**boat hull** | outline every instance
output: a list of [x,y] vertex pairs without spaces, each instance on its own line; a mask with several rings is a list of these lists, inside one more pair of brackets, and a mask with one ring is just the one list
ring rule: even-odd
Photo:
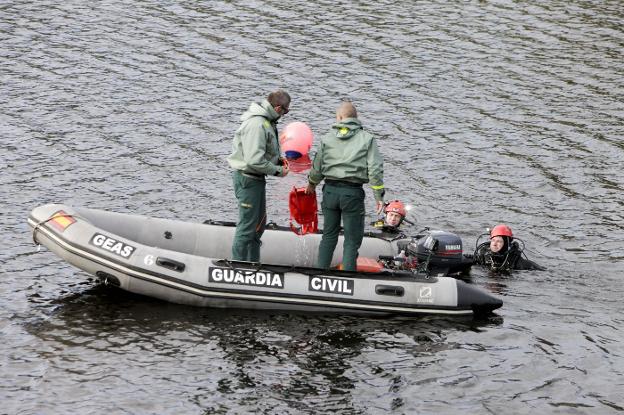
[[[263,237],[264,245],[269,241],[281,242],[281,253],[286,259],[275,260],[270,265],[233,261],[225,254],[231,244],[234,230],[216,226],[150,218],[137,215],[109,214],[102,211],[77,209],[62,205],[46,205],[33,210],[28,221],[33,230],[34,239],[71,264],[105,282],[131,292],[181,304],[206,307],[310,311],[367,314],[459,314],[486,313],[502,306],[501,301],[476,287],[448,277],[429,277],[387,270],[380,273],[364,273],[322,270],[308,266],[309,255],[297,260],[297,242],[313,251],[317,249],[318,240],[312,239],[303,243],[299,236],[282,233],[272,235],[269,229]],[[386,245],[363,247],[369,251],[388,250]],[[263,257],[276,257],[273,252],[263,252]]]

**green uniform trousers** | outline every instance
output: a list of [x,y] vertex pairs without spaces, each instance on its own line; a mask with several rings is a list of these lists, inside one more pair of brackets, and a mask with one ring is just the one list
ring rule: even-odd
[[238,202],[239,214],[239,220],[237,224],[232,247],[232,258],[235,260],[244,261],[259,262],[260,256],[261,237],[265,229],[266,223],[266,182],[264,178],[252,178],[245,175],[237,169],[233,174],[233,179],[235,195]]
[[342,262],[344,270],[355,271],[358,254],[358,250],[361,246],[364,234],[365,208],[365,193],[362,187],[331,183],[326,183],[323,187],[322,210],[324,217],[324,226],[322,238],[319,248],[318,267],[325,269],[329,268],[339,236],[341,219],[343,223],[344,233],[343,258]]

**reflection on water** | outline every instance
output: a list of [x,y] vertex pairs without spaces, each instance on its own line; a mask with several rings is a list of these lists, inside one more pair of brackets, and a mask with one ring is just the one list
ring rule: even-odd
[[[115,288],[99,285],[78,293],[60,297],[45,309],[48,314],[25,324],[26,330],[57,353],[40,353],[40,358],[53,360],[59,371],[80,367],[81,378],[88,378],[90,373],[111,371],[121,377],[118,367],[137,368],[147,363],[146,358],[166,373],[176,375],[175,365],[194,366],[193,373],[202,372],[214,387],[211,393],[239,396],[238,404],[245,408],[245,397],[249,390],[261,391],[263,396],[272,396],[277,400],[287,400],[290,408],[309,410],[311,405],[321,410],[354,407],[351,392],[366,381],[366,376],[385,378],[395,371],[413,368],[424,369],[441,361],[435,354],[462,346],[446,337],[447,330],[478,332],[503,322],[495,317],[485,320],[426,317],[421,319],[405,318],[371,318],[211,309],[201,309],[170,304],[130,294]],[[368,354],[393,356],[398,351],[401,359],[372,359],[365,378],[360,372]],[[218,408],[217,399],[204,396],[203,400]],[[78,356],[63,350],[80,349]],[[400,400],[393,402],[395,408],[401,407]]]

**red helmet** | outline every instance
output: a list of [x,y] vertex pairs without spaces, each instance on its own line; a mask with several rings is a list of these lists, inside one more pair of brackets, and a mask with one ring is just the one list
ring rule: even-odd
[[513,234],[511,228],[508,226],[504,224],[500,224],[498,225],[497,225],[491,230],[490,235],[490,239],[495,237],[498,236],[505,236],[513,238]]
[[398,200],[394,200],[386,204],[385,208],[384,209],[384,213],[393,212],[400,214],[403,217],[405,217],[407,213],[406,209],[404,204]]

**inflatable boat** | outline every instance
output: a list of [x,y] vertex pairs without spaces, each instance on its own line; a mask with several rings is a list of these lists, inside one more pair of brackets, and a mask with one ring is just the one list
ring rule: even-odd
[[[33,209],[28,219],[35,243],[43,245],[69,263],[107,283],[131,292],[181,304],[209,307],[257,309],[277,309],[320,312],[357,313],[376,315],[393,314],[413,315],[428,314],[487,314],[502,306],[502,301],[475,286],[450,277],[433,275],[416,270],[393,269],[382,264],[394,263],[397,247],[395,243],[382,238],[366,237],[359,252],[361,259],[369,258],[371,267],[353,272],[336,269],[322,270],[314,267],[322,234],[300,235],[281,229],[267,229],[262,237],[261,264],[231,260],[231,248],[235,227],[213,222],[195,223],[55,204],[49,204]],[[341,261],[342,241],[341,236],[332,261],[332,267],[338,267]]]

